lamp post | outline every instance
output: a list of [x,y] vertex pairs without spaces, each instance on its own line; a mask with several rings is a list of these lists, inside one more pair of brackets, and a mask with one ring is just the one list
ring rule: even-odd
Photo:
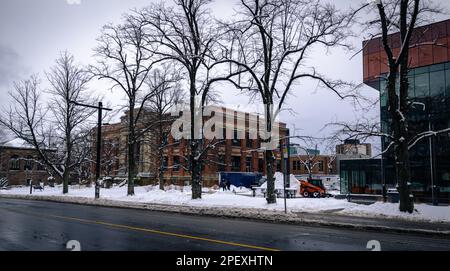
[[25,169],[27,182],[30,186],[30,196],[32,193],[32,189],[33,187],[32,180],[29,175],[30,175],[29,173],[29,169],[27,168]]
[[280,144],[281,160],[280,162],[282,166],[283,176],[283,182],[284,204],[284,208],[286,214],[287,212],[287,193],[286,188],[290,188],[290,175],[289,154],[289,147],[290,143],[289,136],[289,129],[286,129],[286,136],[284,140],[280,140]]
[[[437,196],[435,192],[436,191],[434,183],[433,156],[433,149],[432,142],[433,144],[432,138],[430,135],[429,140],[429,150],[430,168],[431,185],[432,199],[432,204],[437,206],[435,198]],[[431,116],[430,112],[428,115],[428,127],[429,131],[432,131]]]
[[100,177],[101,161],[101,145],[102,123],[102,115],[104,110],[107,111],[112,111],[112,109],[107,108],[103,107],[103,103],[101,102],[98,103],[98,106],[89,105],[80,103],[74,101],[70,101],[75,105],[80,106],[88,108],[97,109],[98,111],[97,135],[96,148],[96,170],[95,191],[95,199],[99,199],[100,195],[100,186],[99,181]]

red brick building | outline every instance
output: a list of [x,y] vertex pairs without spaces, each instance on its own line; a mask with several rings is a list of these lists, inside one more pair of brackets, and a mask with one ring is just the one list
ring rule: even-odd
[[19,139],[15,139],[0,145],[0,178],[6,178],[8,181],[8,185],[26,185],[28,180],[32,180],[35,183],[47,183],[47,181],[50,176],[42,163],[40,163],[37,151],[33,148]]
[[[217,143],[214,148],[210,149],[204,163],[202,175],[204,186],[211,186],[217,184],[219,179],[219,172],[260,172],[264,174],[266,165],[263,153],[260,149],[261,145],[261,139],[250,139],[250,126],[259,128],[260,120],[259,116],[224,108],[217,108],[223,112],[223,127],[227,130],[231,130],[232,138],[210,141],[206,140],[204,144]],[[167,146],[164,150],[164,178],[166,183],[171,184],[184,185],[190,182],[190,172],[188,172],[188,149],[187,140],[183,139],[176,141],[170,134],[167,139]],[[122,178],[126,178],[127,169],[126,142],[127,137],[126,118],[123,116],[120,123],[104,126],[102,162],[105,158],[109,143],[115,142],[116,155],[117,159],[111,165],[108,176]],[[139,150],[138,173],[141,179],[146,179],[151,182],[156,181],[158,166],[156,136],[149,130],[139,144]],[[285,123],[279,123],[281,137],[286,134],[286,127]],[[102,165],[102,174],[104,177],[107,170],[103,162]],[[152,112],[145,112],[144,117],[151,119]],[[276,154],[277,160],[281,159],[280,153],[277,149]],[[281,163],[277,162],[277,169],[281,171]],[[245,139],[238,139],[238,135],[245,135]],[[205,121],[211,117],[204,117]]]
[[290,158],[291,168],[291,174],[298,175],[305,175],[309,174],[308,166],[308,161],[311,160],[311,171],[313,175],[337,175],[336,162],[335,157],[328,155],[318,155],[312,158],[307,155],[297,155],[299,156],[294,156]]

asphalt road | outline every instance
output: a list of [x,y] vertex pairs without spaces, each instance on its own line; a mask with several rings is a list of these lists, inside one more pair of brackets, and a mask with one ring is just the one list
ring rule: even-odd
[[367,242],[374,239],[380,242],[382,250],[450,250],[450,238],[419,235],[373,232],[336,228],[266,223],[257,221],[242,220],[196,216],[127,209],[86,206],[58,203],[9,199],[0,199],[0,250],[15,251],[64,251],[69,240],[79,241],[82,250],[91,251],[226,251],[246,250],[256,251],[275,250],[340,250],[351,251],[366,250]]

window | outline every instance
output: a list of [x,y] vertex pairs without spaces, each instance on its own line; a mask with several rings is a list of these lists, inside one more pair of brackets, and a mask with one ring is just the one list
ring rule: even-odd
[[430,66],[430,72],[439,71],[443,71],[445,69],[445,65],[443,64],[436,64],[438,65],[434,65]]
[[450,69],[448,69],[445,71],[446,75],[446,81],[445,79],[446,83],[446,95],[449,96],[450,96]]
[[222,172],[226,171],[226,163],[225,156],[223,155],[219,155],[218,160],[218,171],[222,171]]
[[301,169],[301,161],[297,160],[298,161],[293,161],[293,170],[296,171],[300,171]]
[[430,95],[433,96],[445,95],[445,72],[443,71],[438,71],[434,72],[431,72],[430,75]]
[[264,173],[264,160],[262,159],[258,159],[258,171],[262,173],[263,171]]
[[241,142],[238,138],[238,132],[235,128],[233,135],[232,145],[235,146],[241,147],[239,146],[241,146]]
[[180,157],[178,156],[174,156],[173,159],[173,171],[179,171],[180,169]]
[[408,97],[411,98],[415,97],[415,91],[414,80],[414,76],[412,75],[408,75]]
[[168,158],[167,157],[163,157],[162,165],[165,170],[168,166]]
[[241,158],[238,156],[233,156],[232,159],[232,171],[236,172],[240,172],[241,169],[240,168]]
[[33,157],[31,156],[27,156],[27,157],[24,164],[24,170],[30,170],[30,172],[33,168]]
[[20,161],[18,156],[17,155],[13,155],[10,160],[10,170],[20,170]]
[[420,74],[415,76],[415,93],[416,97],[426,97],[430,95],[429,90],[429,74],[425,74]]
[[43,163],[39,161],[39,162],[36,163],[36,170],[39,171],[45,171],[45,167]]
[[388,96],[386,88],[386,80],[382,79],[381,78],[380,85],[380,99],[381,107],[383,107],[387,106],[387,98]]
[[319,172],[323,172],[324,170],[324,165],[323,161],[319,161],[318,164],[318,170]]
[[252,157],[246,157],[246,171],[248,172],[252,172],[253,170],[252,161]]
[[247,136],[246,145],[247,148],[252,149],[253,147],[253,140],[248,137],[250,136]]

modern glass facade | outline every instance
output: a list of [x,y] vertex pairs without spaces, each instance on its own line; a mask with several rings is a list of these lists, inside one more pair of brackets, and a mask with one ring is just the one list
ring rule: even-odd
[[[415,44],[409,49],[409,96],[411,107],[408,118],[409,133],[411,137],[430,130],[437,131],[450,128],[450,20],[445,20],[416,28],[413,32],[411,38],[411,44]],[[450,133],[441,133],[434,136],[420,140],[410,151],[411,183],[411,189],[417,198],[427,201],[431,200],[431,189],[433,185],[439,186],[440,190],[439,197],[444,201],[449,201],[450,189]],[[386,54],[380,38],[363,41],[363,73],[364,83],[380,91],[381,121],[383,132],[389,132],[390,117],[387,108],[387,96],[385,92],[386,82],[386,74],[389,70]],[[388,186],[395,185],[397,181],[392,153],[386,153],[382,159],[382,178]],[[400,33],[394,33],[388,36],[388,41],[395,56],[399,54],[401,47]],[[383,150],[388,145],[387,139],[383,137],[382,142]]]
[[[450,62],[448,62],[411,69],[409,73],[409,97],[412,106],[408,115],[410,136],[412,137],[424,132],[432,130],[437,131],[443,130],[450,127]],[[411,148],[410,153],[410,162],[412,179],[411,182],[411,188],[416,197],[426,200],[430,199],[432,185],[439,186],[441,192],[439,197],[448,199],[450,191],[450,132],[438,134],[429,138],[424,138]],[[379,79],[366,83],[380,91],[381,118],[382,130],[386,132],[389,130],[390,117],[387,106],[386,83],[385,79]],[[392,153],[387,153],[383,156],[384,163],[384,177],[387,184],[392,184],[396,182],[396,174],[393,165],[393,160]],[[383,137],[382,146],[384,150],[389,143],[387,139]],[[386,78],[383,75],[379,78]]]
[[381,159],[351,159],[347,160],[340,160],[340,178],[341,182],[340,186],[342,194],[382,194],[382,188],[383,182],[381,166]]

